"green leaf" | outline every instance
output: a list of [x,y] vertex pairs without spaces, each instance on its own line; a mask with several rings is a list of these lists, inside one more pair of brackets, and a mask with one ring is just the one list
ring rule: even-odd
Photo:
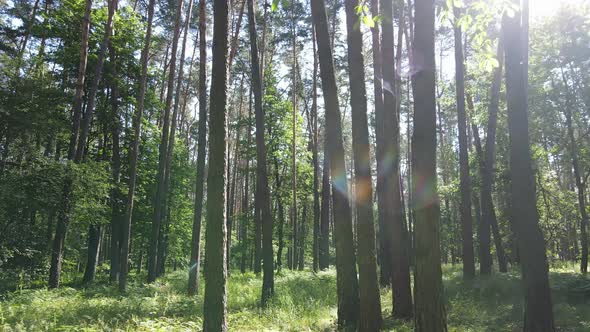
[[364,24],[369,27],[372,28],[375,26],[375,22],[368,16],[363,16],[363,24]]
[[278,8],[279,0],[273,0],[271,6],[271,11],[273,11],[273,12],[277,10]]

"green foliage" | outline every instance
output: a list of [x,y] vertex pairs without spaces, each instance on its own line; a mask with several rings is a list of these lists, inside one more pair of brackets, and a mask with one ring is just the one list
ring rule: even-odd
[[[37,289],[16,291],[5,295],[0,305],[0,328],[6,331],[53,330],[76,330],[95,331],[111,329],[145,331],[171,331],[200,330],[202,326],[202,294],[192,298],[186,295],[186,271],[178,271],[169,274],[159,282],[149,285],[133,281],[126,295],[120,295],[114,286],[97,284],[81,289],[66,287],[56,290]],[[326,331],[335,329],[336,308],[337,304],[335,270],[315,274],[308,271],[300,272],[282,272],[276,279],[276,295],[266,309],[259,308],[259,291],[262,280],[251,273],[241,274],[236,271],[231,274],[228,283],[228,324],[231,331],[252,331],[269,330],[292,331]],[[505,331],[521,329],[521,323],[523,306],[520,276],[517,270],[467,282],[463,281],[459,265],[443,265],[449,327],[449,331]],[[557,328],[561,331],[584,331],[590,327],[590,306],[587,302],[590,289],[590,280],[580,275],[560,268],[550,274]],[[396,321],[391,318],[391,289],[382,289],[381,297],[385,320],[384,331],[414,331],[411,321]]]

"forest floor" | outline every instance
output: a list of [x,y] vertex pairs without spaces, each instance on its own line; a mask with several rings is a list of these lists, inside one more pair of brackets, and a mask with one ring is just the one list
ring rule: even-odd
[[[186,292],[187,275],[183,270],[170,273],[160,281],[150,285],[131,283],[127,295],[120,295],[116,288],[100,281],[89,287],[82,288],[70,283],[57,290],[37,289],[26,289],[0,294],[0,331],[196,331],[202,328],[202,294],[195,297],[187,297]],[[335,270],[331,269],[317,274],[307,271],[297,272],[284,270],[275,280],[275,296],[267,310],[258,307],[262,280],[251,273],[242,274],[233,270],[228,283],[228,325],[230,331],[335,331],[336,307],[337,303]],[[505,274],[497,273],[491,277],[483,279],[479,278],[468,283],[462,281],[460,265],[443,267],[449,331],[521,331],[523,301],[519,273],[515,271]],[[582,276],[570,266],[552,269],[551,274],[555,319],[559,331],[590,331],[590,279]],[[391,290],[383,289],[381,295],[384,318],[384,331],[412,331],[412,323],[391,320]]]

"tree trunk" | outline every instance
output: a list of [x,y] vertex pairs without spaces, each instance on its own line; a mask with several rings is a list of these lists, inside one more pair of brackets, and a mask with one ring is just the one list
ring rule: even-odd
[[329,267],[330,253],[330,200],[331,196],[330,187],[329,158],[327,148],[327,141],[324,137],[324,156],[322,174],[321,210],[320,221],[319,250],[319,267],[322,271]]
[[270,202],[267,171],[267,162],[265,142],[265,124],[262,95],[262,85],[259,56],[256,32],[256,17],[255,17],[253,0],[248,0],[248,16],[251,57],[251,68],[252,88],[254,96],[254,102],[256,133],[257,177],[257,187],[262,228],[263,282],[261,300],[261,305],[265,307],[269,299],[274,293],[274,275],[272,239],[273,233],[273,222],[270,207]]
[[297,198],[297,181],[296,150],[296,139],[297,117],[297,65],[296,42],[296,25],[294,13],[295,7],[295,1],[291,0],[291,15],[292,59],[292,147],[292,161],[291,177],[292,183],[292,194],[291,217],[293,233],[292,232],[293,258],[292,266],[293,268],[297,265],[299,249],[297,245],[298,241]]
[[303,205],[302,217],[299,224],[300,225],[299,230],[298,254],[297,267],[298,271],[303,271],[304,267],[305,257],[305,241],[306,231],[307,209],[307,202],[304,200]]
[[82,21],[81,32],[80,63],[79,61],[78,73],[74,98],[73,103],[72,131],[69,144],[68,157],[69,160],[73,160],[75,155],[78,142],[78,137],[80,128],[80,124],[82,116],[82,108],[86,74],[87,61],[88,55],[88,44],[91,14],[92,0],[85,0],[85,13]]
[[278,238],[277,263],[277,271],[280,272],[282,267],[282,257],[284,245],[283,236],[284,218],[284,208],[281,196],[280,195],[281,187],[282,183],[281,178],[279,171],[278,161],[275,155],[274,158],[275,178],[276,186],[275,191],[276,197],[279,223],[278,234]]
[[96,269],[98,261],[100,251],[99,249],[101,244],[102,234],[100,225],[91,225],[88,232],[88,247],[87,262],[83,279],[83,283],[89,283],[95,280],[96,273]]
[[412,182],[412,200],[414,212],[415,228],[415,253],[416,257],[414,283],[415,309],[415,331],[420,332],[447,332],[446,315],[444,304],[440,252],[440,232],[439,227],[440,211],[437,188],[436,159],[436,128],[435,83],[434,26],[435,18],[434,0],[415,0],[415,17],[416,23],[412,54],[413,54],[412,65],[416,70],[412,75],[412,80],[414,95],[414,123],[412,153],[412,173],[414,178]]
[[[463,275],[464,279],[472,279],[475,275],[475,267],[473,245],[473,226],[471,207],[471,181],[469,171],[469,164],[466,111],[465,106],[465,94],[464,61],[462,37],[462,33],[460,25],[455,22],[454,31],[455,66],[456,82],[456,94],[459,143],[460,193],[460,212],[462,232],[462,243]],[[480,266],[481,274],[488,275],[491,273],[491,266],[489,226],[481,226],[482,232],[480,242]],[[459,8],[454,6],[453,11],[457,21],[461,14]]]
[[[61,206],[58,213],[57,225],[52,247],[52,254],[48,282],[49,288],[58,288],[59,286],[65,239],[70,218],[73,181],[70,166],[66,166],[62,195]],[[73,105],[72,130],[69,145],[68,160],[73,160],[75,155],[82,112],[82,108],[88,52],[88,45],[92,0],[85,0],[85,13],[82,21],[81,34],[80,60]],[[5,152],[8,152],[8,137],[5,146]]]
[[76,152],[75,159],[78,163],[83,159],[87,142],[86,142],[89,134],[90,126],[94,111],[96,100],[96,95],[98,91],[98,86],[103,73],[104,60],[110,39],[115,11],[117,7],[117,0],[110,0],[108,4],[108,16],[105,28],[103,39],[100,45],[100,49],[96,65],[93,79],[89,88],[89,92],[87,100],[86,111],[84,117],[83,127],[79,137]]
[[[250,215],[250,194],[249,192],[250,188],[249,184],[250,176],[250,159],[248,154],[246,159],[246,163],[244,171],[245,182],[244,189],[244,193],[242,203],[242,220],[240,225],[241,229],[242,246],[241,247],[241,262],[240,267],[241,273],[245,273],[246,271],[247,254],[248,244],[248,227]],[[252,105],[253,101],[252,94],[252,88],[250,88],[247,133],[247,149],[249,149],[251,145],[252,119]]]
[[482,219],[484,224],[491,225],[494,238],[500,272],[507,272],[507,264],[501,237],[499,231],[492,196],[492,187],[494,175],[495,153],[495,141],[497,122],[497,115],[499,107],[500,91],[502,79],[503,53],[503,41],[500,37],[498,44],[497,58],[500,65],[494,70],[491,91],[490,103],[488,109],[488,121],[484,155],[479,156],[483,164],[481,179],[482,183],[481,195],[482,205]]
[[[380,284],[384,287],[390,285],[391,281],[391,260],[389,256],[391,245],[391,240],[386,233],[387,225],[386,214],[387,204],[385,191],[386,187],[384,182],[386,169],[384,162],[383,145],[386,141],[383,131],[383,100],[382,77],[382,63],[380,41],[379,25],[375,25],[371,30],[372,36],[373,70],[375,114],[375,125],[376,147],[375,151],[377,167],[377,179],[376,184],[379,232],[378,234],[379,244]],[[373,17],[378,17],[380,13],[379,8],[379,0],[371,0],[371,13]]]
[[118,106],[119,90],[117,81],[118,71],[117,73],[116,50],[112,43],[109,39],[109,55],[111,63],[111,113],[112,118],[110,126],[112,138],[112,158],[111,162],[113,181],[110,200],[112,212],[111,217],[111,230],[110,253],[111,266],[110,271],[110,282],[118,282],[119,278],[120,270],[121,242],[121,224],[123,215],[122,204],[124,198],[120,186],[121,168],[120,145],[120,123]]
[[383,224],[385,236],[389,238],[388,253],[385,257],[389,257],[391,266],[391,281],[393,297],[394,316],[398,318],[407,318],[412,317],[413,313],[410,281],[409,260],[407,256],[405,229],[402,218],[401,189],[399,178],[399,160],[400,146],[399,141],[400,131],[398,110],[396,98],[394,58],[394,51],[393,10],[391,1],[381,1],[381,15],[386,18],[382,27],[382,39],[381,44],[382,60],[385,65],[382,68],[383,86],[383,111],[381,119],[382,132],[384,136],[383,148],[381,152],[389,164],[383,164],[383,186],[382,195],[379,199],[384,201],[385,206],[383,211],[385,219]]
[[199,0],[199,84],[198,88],[199,116],[197,147],[197,161],[194,212],[191,242],[191,250],[189,276],[188,291],[188,295],[195,295],[198,291],[199,274],[200,264],[200,252],[201,230],[205,172],[205,161],[207,129],[207,91],[206,80],[207,82],[206,53],[207,48],[206,41],[206,4],[205,0]]
[[[489,222],[487,225],[491,227],[498,258],[499,270],[504,273],[507,272],[507,264],[503,246],[502,247],[501,236],[499,232],[495,210],[491,194],[491,185],[490,187],[490,191],[484,194],[484,181],[488,181],[490,180],[485,180],[487,168],[484,158],[478,130],[476,125],[472,123],[472,130],[474,134],[474,139],[479,162],[479,167],[482,180],[481,199],[481,209],[482,213],[481,215],[482,221],[481,224],[486,224],[483,219],[487,217]],[[480,211],[478,207],[475,203],[476,211]],[[484,215],[485,212],[488,216]]]
[[[348,50],[348,62],[350,86],[350,100],[352,120],[352,138],[353,142],[355,194],[354,204],[356,204],[356,225],[359,279],[359,289],[360,309],[358,331],[379,331],[382,322],[378,275],[377,270],[374,221],[373,216],[373,196],[370,149],[367,114],[367,103],[365,82],[364,61],[362,53],[362,34],[359,27],[361,23],[355,8],[357,4],[356,0],[345,0]],[[408,274],[408,289],[409,287],[409,272]]]
[[213,332],[218,331],[225,332],[227,328],[226,318],[227,314],[226,302],[227,304],[226,285],[227,273],[225,261],[226,231],[225,190],[226,144],[227,133],[226,110],[227,102],[228,50],[228,1],[216,0],[213,2],[214,24],[212,54],[212,75],[210,97],[209,166],[207,181],[207,214],[205,254],[205,266],[204,270],[205,280],[204,308],[203,313],[203,330]]
[[552,309],[552,303],[548,277],[548,266],[543,235],[539,226],[539,218],[536,203],[536,195],[533,176],[528,127],[526,73],[523,67],[523,62],[526,57],[523,53],[522,29],[520,12],[518,11],[511,17],[504,14],[503,21],[503,34],[505,45],[506,82],[508,117],[508,126],[510,138],[510,160],[511,182],[512,214],[515,232],[517,236],[524,288],[525,300],[524,331],[547,332],[555,331]]
[[124,222],[122,226],[122,231],[120,267],[119,290],[124,293],[127,288],[127,281],[129,265],[129,255],[131,232],[131,224],[133,215],[134,197],[137,175],[137,162],[139,151],[139,144],[141,137],[141,125],[144,108],[144,103],[147,84],[147,73],[150,47],[152,32],[152,26],[154,14],[155,0],[149,0],[147,22],[146,34],[140,60],[141,64],[141,74],[137,104],[133,117],[133,139],[129,170],[130,177],[127,198],[127,202]]
[[330,168],[330,174],[332,174],[332,193],[333,211],[335,223],[337,281],[338,306],[338,325],[342,327],[349,326],[357,327],[359,318],[359,306],[358,283],[356,267],[356,259],[353,245],[352,218],[347,194],[349,189],[346,180],[346,172],[342,134],[342,126],[334,68],[332,50],[330,44],[326,11],[324,0],[312,0],[311,5],[317,43],[321,46],[318,51],[326,117],[326,135]]
[[586,196],[585,192],[586,182],[583,178],[580,169],[577,145],[574,133],[572,117],[572,107],[573,102],[568,81],[562,68],[561,72],[566,92],[566,98],[565,113],[568,138],[572,164],[577,192],[578,203],[581,219],[580,223],[581,261],[580,270],[583,274],[587,274],[588,264],[588,237],[587,233],[588,215],[586,209]]
[[319,169],[318,146],[318,116],[317,111],[318,107],[317,102],[317,76],[318,72],[317,49],[317,44],[315,40],[315,35],[312,30],[313,58],[312,98],[311,123],[312,136],[311,134],[312,142],[313,181],[313,204],[314,208],[313,235],[313,271],[317,272],[319,268],[319,254],[320,220],[320,208],[319,185]]
[[[167,192],[166,191],[168,174],[167,173],[170,156],[169,150],[173,150],[168,144],[174,140],[174,130],[176,122],[176,114],[172,115],[172,127],[170,124],[170,113],[172,106],[172,101],[174,94],[174,81],[176,70],[177,51],[180,34],[182,10],[184,2],[179,0],[176,5],[174,35],[173,37],[166,98],[163,116],[163,126],[159,149],[159,158],[157,175],[156,180],[156,191],[154,199],[154,217],[151,228],[150,242],[148,254],[148,272],[147,281],[150,283],[156,280],[158,267],[158,251],[161,225],[166,209]],[[177,108],[175,107],[175,113]],[[172,138],[172,141],[168,141]]]

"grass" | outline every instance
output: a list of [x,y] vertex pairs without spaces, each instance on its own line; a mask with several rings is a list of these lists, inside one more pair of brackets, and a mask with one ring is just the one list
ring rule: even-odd
[[[0,331],[197,331],[202,328],[202,294],[191,298],[186,295],[186,273],[179,271],[169,274],[159,282],[149,285],[132,283],[126,296],[119,294],[115,286],[99,282],[89,287],[63,287],[57,290],[37,289],[19,290],[4,294],[0,303]],[[285,271],[276,277],[275,288],[276,294],[268,308],[262,309],[258,306],[262,279],[251,273],[241,274],[235,270],[228,281],[228,325],[230,331],[335,331],[336,307],[337,303],[335,270],[315,274],[309,271],[299,272]],[[443,266],[449,331],[521,331],[523,301],[520,278],[517,271],[468,282],[462,280],[460,266]],[[559,331],[590,331],[590,280],[566,268],[552,269],[551,276],[555,317]],[[381,296],[385,320],[384,327],[387,331],[412,331],[412,322],[404,322],[391,319],[391,290],[383,289]]]

